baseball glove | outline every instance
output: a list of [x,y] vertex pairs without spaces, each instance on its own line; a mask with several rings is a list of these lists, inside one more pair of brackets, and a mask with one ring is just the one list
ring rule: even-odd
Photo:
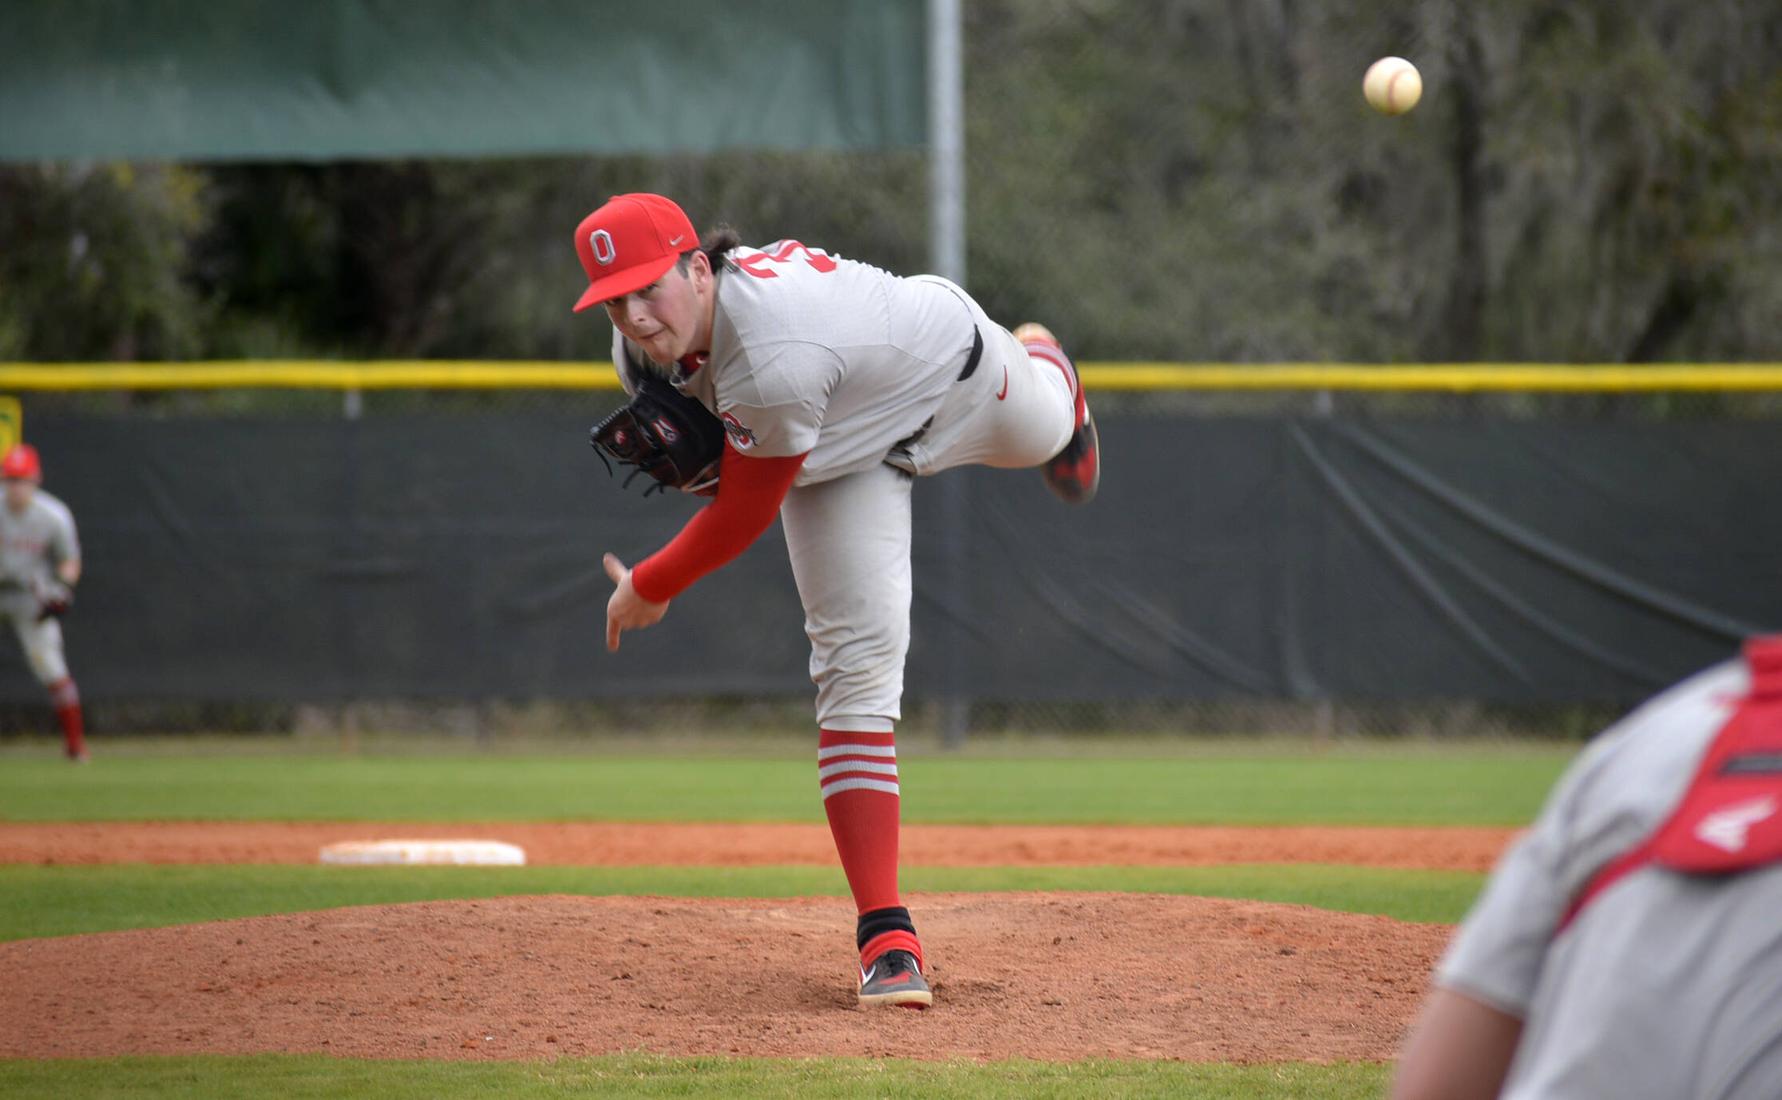
[[684,395],[655,374],[639,372],[631,401],[591,428],[590,443],[612,474],[611,460],[622,465],[635,467],[622,484],[627,487],[640,472],[655,480],[644,495],[672,488],[701,495],[716,493],[719,460],[724,447],[725,433],[722,422],[698,401]]
[[57,580],[43,584],[37,593],[39,607],[37,617],[38,622],[54,617],[60,617],[69,611],[73,602],[73,591],[69,586]]

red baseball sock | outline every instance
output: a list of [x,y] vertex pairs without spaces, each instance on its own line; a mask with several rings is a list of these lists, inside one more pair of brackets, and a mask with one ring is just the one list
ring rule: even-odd
[[[897,875],[900,799],[895,759],[894,734],[821,730],[819,746],[819,774],[825,810],[841,862],[862,921],[859,945],[863,962],[887,950],[899,948],[913,952],[921,962],[920,945],[899,898]],[[883,910],[897,910],[902,919],[884,920]]]
[[85,755],[83,715],[77,688],[72,678],[64,678],[49,687],[50,697],[64,736],[66,756],[77,759]]

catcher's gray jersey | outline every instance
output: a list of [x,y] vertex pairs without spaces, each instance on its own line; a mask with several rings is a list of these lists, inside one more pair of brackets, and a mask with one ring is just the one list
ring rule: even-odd
[[80,552],[74,520],[68,506],[50,494],[38,489],[30,505],[20,515],[0,503],[0,587],[35,590],[53,579],[53,566],[63,561],[79,558]]
[[1508,852],[1438,968],[1436,982],[1526,1020],[1502,1097],[1518,1100],[1561,1097],[1744,1098],[1774,1100],[1782,1091],[1782,864],[1719,879],[1646,866],[1603,890],[1561,934],[1554,936],[1564,910],[1602,865],[1649,837],[1677,806],[1708,747],[1750,684],[1745,663],[1732,662],[1709,670],[1664,693],[1600,736],[1563,777],[1536,823]]

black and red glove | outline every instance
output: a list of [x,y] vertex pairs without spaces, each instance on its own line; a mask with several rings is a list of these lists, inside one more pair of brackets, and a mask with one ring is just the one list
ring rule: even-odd
[[656,482],[645,490],[645,495],[670,488],[701,495],[713,495],[717,489],[719,461],[724,449],[725,432],[721,421],[700,402],[679,392],[667,381],[649,372],[638,372],[631,401],[594,426],[590,432],[590,443],[601,457],[636,468],[623,482],[627,487],[638,473],[646,474]]

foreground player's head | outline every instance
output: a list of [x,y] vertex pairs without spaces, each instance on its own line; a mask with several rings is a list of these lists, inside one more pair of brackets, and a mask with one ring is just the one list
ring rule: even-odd
[[35,448],[27,444],[20,443],[10,447],[0,459],[0,479],[4,480],[5,501],[8,507],[18,512],[29,505],[42,478],[40,458]]
[[598,304],[604,306],[613,324],[657,363],[671,363],[691,352],[708,350],[715,281],[711,261],[701,249],[699,236],[682,209],[669,198],[647,193],[617,195],[584,218],[576,230],[575,245],[589,284],[574,307],[577,312]]

